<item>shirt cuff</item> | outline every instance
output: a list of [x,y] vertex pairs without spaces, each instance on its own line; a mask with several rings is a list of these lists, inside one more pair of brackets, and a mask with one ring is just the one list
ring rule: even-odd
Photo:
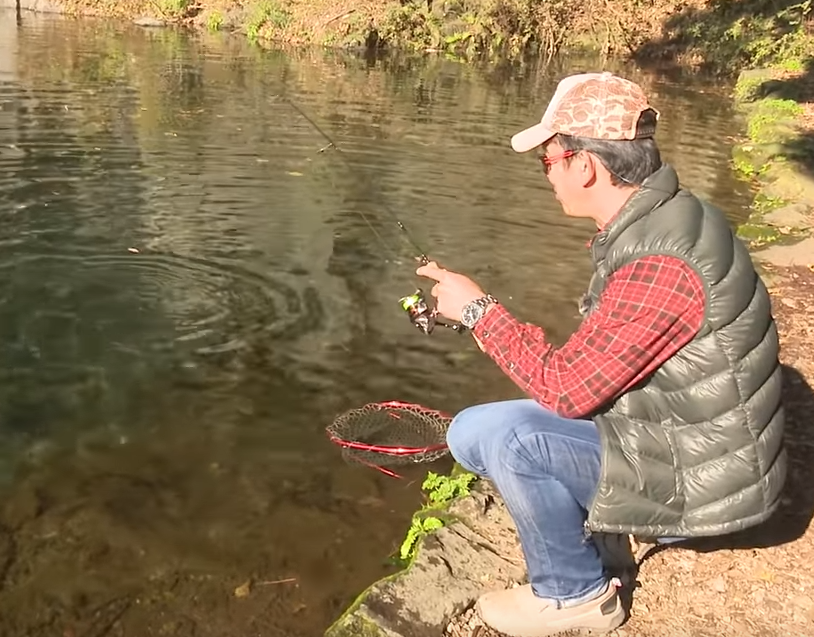
[[497,303],[478,321],[472,329],[472,334],[486,347],[496,326],[506,319],[511,317],[508,311],[503,305]]

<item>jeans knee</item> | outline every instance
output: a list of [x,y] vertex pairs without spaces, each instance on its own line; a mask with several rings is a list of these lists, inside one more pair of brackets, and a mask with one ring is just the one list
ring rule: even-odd
[[464,409],[454,417],[446,434],[447,445],[456,461],[469,470],[484,475],[488,475],[490,465],[495,462],[496,450],[503,449],[511,434],[511,427],[507,427],[504,419],[499,417],[494,404],[472,406]]
[[458,413],[453,419],[446,433],[446,443],[452,455],[458,462],[469,459],[478,454],[479,441],[478,437],[473,431],[473,425],[470,412],[476,408],[470,407]]

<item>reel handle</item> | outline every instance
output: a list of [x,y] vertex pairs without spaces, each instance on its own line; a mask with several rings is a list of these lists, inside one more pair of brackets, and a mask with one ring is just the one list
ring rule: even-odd
[[453,330],[460,334],[462,334],[468,330],[463,324],[455,322],[447,322],[436,318],[435,321],[436,325],[439,325]]

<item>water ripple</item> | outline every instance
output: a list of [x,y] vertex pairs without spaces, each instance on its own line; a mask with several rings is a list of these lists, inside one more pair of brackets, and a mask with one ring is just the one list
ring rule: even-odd
[[62,251],[51,253],[7,253],[0,265],[4,277],[0,287],[0,315],[34,294],[38,297],[26,322],[27,333],[37,332],[41,323],[59,321],[67,328],[76,329],[76,323],[89,322],[102,334],[108,334],[119,349],[138,351],[171,347],[202,355],[242,350],[261,340],[292,342],[299,336],[320,328],[324,312],[316,288],[297,280],[303,276],[278,272],[273,276],[255,272],[241,266],[192,257],[151,252],[125,254]]

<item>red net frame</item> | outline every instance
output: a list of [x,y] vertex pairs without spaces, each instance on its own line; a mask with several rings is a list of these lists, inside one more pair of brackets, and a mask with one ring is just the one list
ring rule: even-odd
[[370,403],[358,408],[352,409],[340,415],[325,429],[330,441],[340,447],[344,458],[348,461],[358,462],[377,469],[390,476],[401,477],[383,466],[431,462],[447,454],[446,433],[453,417],[443,412],[416,404],[399,401],[388,401],[378,403]]

